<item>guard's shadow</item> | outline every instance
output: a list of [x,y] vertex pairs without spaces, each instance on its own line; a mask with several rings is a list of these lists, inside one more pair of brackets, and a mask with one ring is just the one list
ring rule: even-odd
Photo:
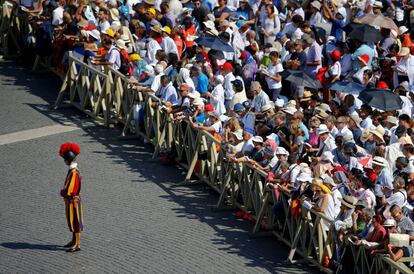
[[34,244],[22,242],[3,242],[5,243],[1,243],[0,246],[10,249],[19,250],[25,249],[36,250],[59,251],[65,250],[66,249],[61,246],[56,245],[40,244]]

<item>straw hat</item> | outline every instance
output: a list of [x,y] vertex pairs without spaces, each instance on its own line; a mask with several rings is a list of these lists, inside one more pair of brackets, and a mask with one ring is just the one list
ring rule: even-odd
[[266,112],[272,109],[274,107],[270,104],[266,104],[261,107],[261,112]]
[[318,1],[313,1],[312,3],[311,1],[311,6],[318,10],[322,9],[321,8],[321,3]]
[[371,130],[367,128],[365,129],[363,129],[362,132],[360,139],[361,142],[364,143],[368,140],[371,135]]
[[119,13],[118,9],[114,8],[110,8],[112,9],[109,9],[111,19],[114,21],[120,20],[119,19]]
[[302,102],[308,101],[311,100],[312,92],[308,90],[305,90],[303,96],[300,100]]
[[329,114],[322,110],[317,110],[315,116],[316,117],[319,119],[324,120],[329,116]]
[[283,112],[290,115],[294,115],[297,110],[296,108],[288,107],[281,110],[283,111]]
[[157,25],[158,26],[154,26],[150,28],[151,30],[152,31],[153,31],[160,34],[162,33],[162,29]]
[[379,156],[375,156],[372,161],[372,164],[375,165],[383,167],[386,167],[387,166],[387,162],[385,158]]
[[341,198],[338,199],[340,200],[342,205],[344,205],[349,208],[355,208],[355,206],[357,202],[358,201],[356,197],[348,195],[345,196]]
[[371,133],[375,136],[381,140],[381,142],[384,142],[384,138],[383,137],[385,133],[385,129],[380,125],[374,130],[371,130]]
[[354,121],[358,128],[359,126],[360,128],[360,124],[362,120],[359,116],[354,114],[355,115],[351,115],[349,116],[352,120],[353,121]]
[[118,39],[116,43],[116,44],[118,48],[126,50],[125,41],[121,39]]

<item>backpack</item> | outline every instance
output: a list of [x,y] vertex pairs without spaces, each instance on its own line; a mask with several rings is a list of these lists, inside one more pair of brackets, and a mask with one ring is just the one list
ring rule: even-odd
[[119,72],[127,76],[131,76],[133,72],[133,68],[128,54],[124,49],[122,50],[115,48],[120,54],[121,66],[120,64]]

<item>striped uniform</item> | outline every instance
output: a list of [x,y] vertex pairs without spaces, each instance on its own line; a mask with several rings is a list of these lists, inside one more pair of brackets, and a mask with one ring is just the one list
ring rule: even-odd
[[76,166],[71,166],[66,177],[64,187],[61,193],[64,198],[65,203],[65,207],[66,217],[69,228],[70,231],[77,233],[83,231],[83,210],[81,200],[79,195],[81,188],[81,178],[79,170]]

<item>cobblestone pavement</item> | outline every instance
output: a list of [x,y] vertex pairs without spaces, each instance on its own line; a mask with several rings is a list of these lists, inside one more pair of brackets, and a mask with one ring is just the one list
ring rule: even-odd
[[[253,225],[236,219],[231,212],[218,212],[211,210],[219,196],[204,186],[184,186],[177,184],[184,179],[183,170],[149,161],[152,149],[135,140],[118,140],[119,129],[108,129],[93,123],[84,115],[70,108],[53,111],[48,108],[56,97],[60,82],[48,73],[33,73],[13,63],[0,61],[0,138],[6,134],[58,124],[69,124],[77,126],[77,130],[27,140],[0,145],[1,194],[0,205],[0,273],[63,273],[70,272],[105,273],[309,273],[309,266],[284,264],[289,250],[273,238],[249,239],[248,232]],[[63,161],[57,154],[58,146],[65,141],[79,142],[82,151],[78,161],[83,178],[82,195],[85,211],[85,229],[82,239],[82,252],[67,255],[61,247],[71,238],[65,222],[63,202],[58,193],[63,183],[66,171]]]

